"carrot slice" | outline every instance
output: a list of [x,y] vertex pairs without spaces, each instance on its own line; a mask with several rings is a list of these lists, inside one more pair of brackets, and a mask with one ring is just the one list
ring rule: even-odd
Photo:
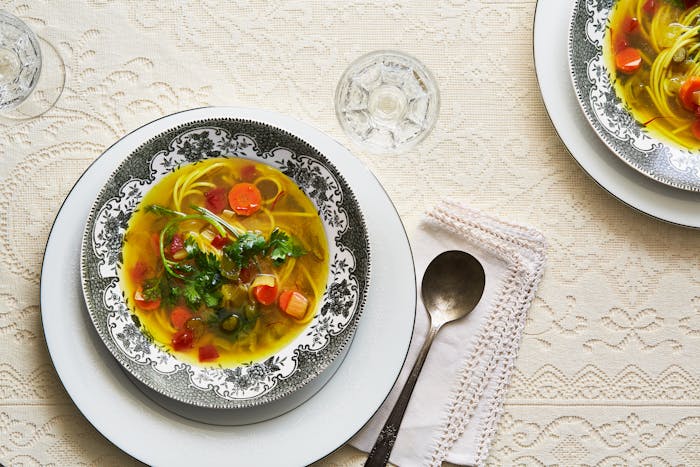
[[685,80],[679,91],[679,98],[682,104],[687,110],[694,111],[698,106],[693,99],[693,94],[698,91],[700,91],[700,76],[692,76]]
[[624,73],[632,73],[639,69],[642,62],[642,58],[639,49],[628,47],[621,50],[615,55],[616,68]]
[[258,302],[264,305],[269,305],[273,303],[277,297],[277,286],[259,285],[261,286],[256,286],[253,290],[253,294]]
[[137,307],[145,311],[151,311],[159,308],[161,303],[161,299],[149,300],[144,297],[142,287],[138,287],[134,294],[134,300]]
[[182,329],[185,327],[185,323],[191,318],[192,318],[193,314],[189,309],[183,306],[177,306],[170,312],[170,320],[172,324],[175,329]]
[[238,183],[231,188],[228,195],[229,203],[233,211],[242,216],[248,216],[253,214],[261,208],[262,198],[261,194],[257,187],[250,183]]

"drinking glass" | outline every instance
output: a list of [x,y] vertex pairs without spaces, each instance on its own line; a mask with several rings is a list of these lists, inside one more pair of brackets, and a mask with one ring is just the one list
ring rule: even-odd
[[32,118],[42,114],[54,106],[63,91],[65,79],[65,66],[57,50],[47,42],[39,38],[22,20],[7,12],[0,9],[0,118],[21,119]]
[[431,73],[420,61],[402,52],[390,50],[379,50],[363,56],[351,63],[342,76],[336,89],[335,102],[336,114],[341,126],[351,140],[363,148],[374,153],[399,153],[407,151],[424,139],[432,129],[437,119],[439,108],[439,94],[437,85]]

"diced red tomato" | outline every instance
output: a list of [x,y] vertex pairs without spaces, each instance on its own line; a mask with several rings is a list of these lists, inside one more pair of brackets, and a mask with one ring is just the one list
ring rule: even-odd
[[253,276],[254,271],[252,266],[249,265],[242,268],[241,269],[239,273],[239,280],[244,283],[249,283],[251,280]]
[[613,46],[615,53],[617,53],[625,49],[629,48],[630,43],[626,35],[624,34],[618,34],[613,37],[615,37],[614,41]]
[[277,286],[260,285],[253,288],[253,294],[258,302],[264,305],[269,305],[275,302],[277,295]]
[[218,233],[211,241],[211,245],[215,248],[220,249],[226,245],[231,242],[230,241],[228,237],[222,236]]
[[700,90],[700,76],[692,76],[685,80],[681,87],[679,91],[679,98],[682,104],[687,110],[694,111],[698,108],[698,104],[694,98],[694,94]]
[[646,0],[646,1],[643,6],[644,11],[649,14],[653,15],[656,11],[658,8],[659,0]]
[[696,6],[699,4],[700,4],[700,0],[684,0],[684,5],[686,9]]
[[253,165],[245,165],[241,170],[241,180],[245,182],[251,182],[258,177],[258,173],[256,167]]
[[228,194],[229,205],[236,214],[243,216],[249,216],[257,212],[261,208],[262,202],[262,195],[256,186],[250,183],[238,183],[232,187]]
[[173,255],[184,248],[184,237],[179,233],[175,233],[173,237],[169,246],[169,251],[170,255]]
[[171,340],[171,344],[174,350],[179,351],[188,349],[193,347],[194,337],[194,333],[190,330],[185,328],[178,331],[174,334]]
[[629,47],[616,53],[615,60],[617,69],[625,73],[634,73],[638,69],[639,69],[642,63],[642,58],[639,50],[631,47]]
[[142,287],[139,286],[134,293],[134,301],[137,307],[145,311],[149,311],[154,310],[159,308],[161,303],[161,299],[149,300],[144,297]]
[[622,25],[623,31],[626,33],[631,33],[635,31],[638,27],[639,26],[639,22],[637,18],[632,16],[628,16],[623,20]]
[[198,352],[199,362],[206,362],[215,360],[219,358],[219,354],[215,346],[211,344],[199,347]]
[[220,213],[228,207],[227,200],[227,189],[219,187],[208,191],[204,194],[206,201],[206,207],[211,211],[216,214]]
[[187,307],[180,305],[175,307],[171,310],[170,317],[171,324],[177,329],[179,330],[184,328],[187,321],[192,318],[193,314]]
[[148,267],[145,263],[141,261],[137,261],[131,269],[130,272],[130,276],[133,282],[138,283],[142,283],[148,271]]

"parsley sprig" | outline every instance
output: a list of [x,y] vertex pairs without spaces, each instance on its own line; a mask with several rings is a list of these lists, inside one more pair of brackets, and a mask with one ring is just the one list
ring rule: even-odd
[[203,251],[193,236],[187,235],[184,240],[185,258],[178,261],[166,257],[166,245],[170,244],[177,233],[179,224],[189,220],[202,220],[212,225],[220,235],[227,236],[227,230],[235,237],[232,242],[224,247],[222,253],[239,270],[267,256],[277,267],[282,264],[289,258],[299,257],[307,253],[298,241],[280,229],[275,228],[267,240],[260,232],[254,231],[243,232],[231,226],[222,219],[204,208],[196,208],[197,214],[187,214],[156,205],[146,207],[149,212],[169,219],[160,233],[159,240],[160,255],[165,273],[158,277],[151,279],[144,284],[144,295],[149,299],[161,298],[172,304],[182,298],[191,309],[198,309],[202,306],[213,308],[219,307],[222,299],[220,289],[225,280],[221,264],[221,257],[215,253]]

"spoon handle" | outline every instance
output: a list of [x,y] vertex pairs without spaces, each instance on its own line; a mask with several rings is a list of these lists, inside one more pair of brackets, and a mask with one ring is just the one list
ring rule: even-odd
[[439,326],[431,326],[430,331],[424,343],[400,394],[368,457],[364,465],[366,467],[384,466],[388,463],[390,455],[397,437],[399,429],[416,383],[434,338],[439,329]]

